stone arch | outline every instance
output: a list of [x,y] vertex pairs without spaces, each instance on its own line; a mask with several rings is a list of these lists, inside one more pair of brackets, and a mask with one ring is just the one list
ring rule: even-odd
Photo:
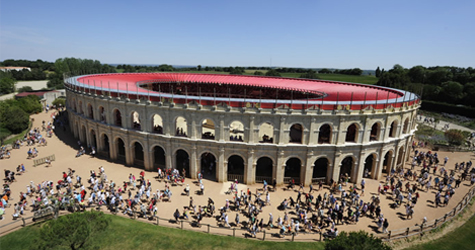
[[107,157],[110,157],[110,143],[108,135],[106,133],[102,133],[100,137],[101,137],[102,146],[99,150],[107,155]]
[[403,127],[403,133],[406,134],[408,133],[409,129],[409,117],[405,119]]
[[348,126],[346,133],[345,140],[345,142],[357,142],[358,138],[358,134],[359,126],[357,123],[352,123],[352,124]]
[[190,168],[189,170],[190,163],[190,159],[189,155],[187,151],[183,149],[177,149],[175,153],[175,163],[176,169],[180,171],[180,175],[181,174],[183,173],[183,169],[185,169],[186,173],[186,177],[191,177]]
[[233,155],[228,158],[227,165],[227,177],[228,181],[232,181],[237,180],[241,183],[245,182],[244,181],[245,167],[245,162],[243,158],[239,155]]
[[204,139],[214,140],[215,138],[215,124],[213,120],[208,118],[206,118],[202,120],[201,125],[201,138]]
[[372,153],[367,156],[365,160],[363,174],[363,178],[371,178],[375,176],[376,167],[376,163],[377,157],[378,157],[376,153]]
[[303,131],[304,129],[302,124],[298,123],[295,124],[294,124],[290,127],[289,138],[289,142],[294,143],[302,143],[303,139]]
[[243,142],[244,140],[244,126],[242,122],[238,121],[234,121],[230,123],[229,128],[230,137],[230,141],[239,141]]
[[271,185],[272,181],[274,172],[274,164],[272,158],[265,156],[263,156],[258,159],[256,163],[256,182],[263,182],[265,179],[269,185],[270,183]]
[[97,151],[97,138],[95,130],[91,128],[89,131],[90,139],[89,145],[92,147],[94,147]]
[[393,158],[394,152],[392,150],[388,150],[385,155],[383,161],[382,173],[384,173],[389,174],[391,170]]
[[116,149],[117,155],[117,160],[122,162],[126,162],[126,145],[124,141],[121,137],[117,137],[115,140]]
[[155,145],[153,146],[152,147],[152,153],[153,171],[155,171],[155,173],[158,169],[159,168],[163,170],[166,168],[166,157],[165,150],[159,145]]
[[261,143],[273,143],[274,141],[274,127],[272,123],[268,122],[264,122],[259,125],[259,135],[258,135]]
[[324,183],[328,182],[327,178],[328,174],[329,166],[329,162],[328,158],[324,157],[319,157],[314,163],[313,171],[312,176],[312,183],[316,183],[320,181],[322,181]]
[[302,161],[297,157],[291,157],[286,161],[284,175],[284,183],[288,183],[293,178],[296,184],[300,184],[300,180],[302,165]]
[[87,114],[88,118],[93,119],[94,119],[94,113],[92,105],[89,103],[87,105]]
[[326,123],[321,126],[320,127],[319,129],[318,144],[331,143],[332,128],[330,124]]
[[152,123],[152,132],[155,133],[159,134],[163,134],[163,120],[161,116],[157,114],[153,114],[152,117],[151,121]]
[[114,125],[121,127],[122,127],[122,117],[121,113],[119,109],[114,109],[113,111],[113,115]]
[[87,145],[88,143],[87,138],[86,129],[85,125],[82,125],[81,128],[80,132],[81,134],[80,139],[82,144],[85,145],[86,145],[85,147],[84,145],[85,149]]
[[139,141],[134,141],[130,143],[131,149],[132,154],[133,164],[142,168],[143,168],[145,164],[144,165],[145,156],[144,149],[142,143]]
[[398,151],[397,164],[398,167],[402,166],[403,162],[404,150],[404,146],[400,146]]
[[378,141],[380,137],[381,125],[381,123],[380,122],[376,122],[372,125],[370,133],[370,141]]
[[83,106],[82,108],[83,104],[81,100],[80,99],[78,104],[79,108],[79,114],[84,115],[83,108]]
[[99,106],[98,108],[99,120],[103,123],[107,123],[107,121],[105,109],[103,106]]
[[184,117],[180,116],[178,116],[175,120],[176,136],[180,136],[187,137],[187,121]]
[[346,176],[351,177],[352,171],[354,166],[355,158],[352,156],[347,156],[341,161],[340,168],[340,181],[344,177]]
[[142,130],[141,124],[140,115],[137,111],[132,111],[131,114],[131,127],[136,130]]
[[200,155],[200,168],[204,178],[212,180],[217,180],[217,161],[216,163],[217,158],[212,152],[208,151],[204,152]]
[[394,122],[393,120],[390,126],[389,131],[388,137],[392,138],[396,137],[397,128],[398,124],[398,120],[394,120]]

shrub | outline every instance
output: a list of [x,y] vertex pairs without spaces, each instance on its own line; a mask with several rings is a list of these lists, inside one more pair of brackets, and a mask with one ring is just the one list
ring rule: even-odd
[[340,233],[334,240],[328,241],[325,245],[325,250],[345,250],[349,249],[356,250],[391,250],[390,246],[384,244],[381,239],[376,238],[372,235],[369,235],[367,232],[361,231],[357,232],[350,232],[349,234],[345,232]]
[[448,130],[444,133],[444,135],[445,137],[449,143],[449,144],[458,146],[462,145],[465,139],[464,133],[460,130],[452,129]]
[[27,92],[33,91],[32,87],[30,86],[24,86],[18,89],[17,90],[18,93]]
[[65,107],[65,99],[63,98],[56,98],[52,103],[52,105],[55,105],[57,107],[62,106],[60,107]]
[[29,120],[29,115],[23,110],[20,107],[16,106],[11,106],[9,107],[3,111],[2,116],[2,125],[12,133],[17,134],[28,128]]

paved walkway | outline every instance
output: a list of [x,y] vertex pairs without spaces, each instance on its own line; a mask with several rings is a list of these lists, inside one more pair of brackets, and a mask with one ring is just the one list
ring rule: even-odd
[[[48,141],[48,145],[44,147],[36,147],[39,151],[39,158],[55,154],[57,158],[49,169],[44,165],[33,167],[33,161],[26,159],[28,148],[26,146],[13,150],[11,159],[0,160],[1,165],[3,169],[13,170],[21,163],[25,164],[27,172],[16,177],[17,181],[11,184],[12,196],[11,207],[6,209],[5,219],[0,222],[0,226],[12,221],[13,204],[18,201],[20,191],[26,192],[26,186],[32,181],[36,183],[49,180],[55,183],[62,178],[62,173],[71,168],[86,182],[91,169],[97,171],[99,167],[103,166],[109,179],[119,184],[128,179],[129,174],[139,175],[140,169],[126,166],[106,160],[84,156],[75,159],[77,143],[69,129],[65,132],[58,130]],[[430,221],[440,217],[455,207],[469,189],[469,182],[465,181],[456,191],[448,206],[435,208],[433,204],[435,189],[428,192],[420,191],[420,198],[415,208],[414,218],[410,220],[405,219],[405,210],[404,206],[394,209],[389,206],[393,203],[391,195],[380,195],[382,212],[389,222],[389,230],[405,228],[421,222],[424,216]],[[230,183],[219,183],[204,179],[205,195],[196,195],[196,191],[200,188],[196,185],[195,180],[187,179],[185,184],[190,184],[191,190],[195,205],[206,205],[208,197],[212,197],[218,209],[224,205],[226,199],[233,199],[233,195],[227,195],[223,192],[228,189]],[[182,194],[184,186],[171,187],[173,194],[171,202],[160,202],[158,216],[162,218],[171,218],[177,207],[182,213],[183,207],[188,206],[189,198]],[[277,209],[282,200],[291,196],[295,199],[298,194],[294,191],[288,191],[279,186],[276,191],[271,193],[271,206],[265,206],[257,219],[264,218],[265,224],[268,220],[268,214],[272,213],[275,220],[285,213]],[[368,217],[362,217],[357,224],[346,224],[337,226],[340,232],[345,231],[363,230],[377,234],[376,221]],[[453,169],[456,162],[474,160],[473,155],[466,153],[438,152],[440,159],[449,156],[448,169]],[[365,179],[367,184],[365,194],[362,198],[365,202],[369,201],[372,195],[378,195],[377,191],[379,184],[384,183],[384,179],[379,180]],[[152,190],[164,189],[164,183],[155,180],[156,173],[146,172],[145,179],[152,181]],[[34,127],[41,127],[41,121],[50,119],[51,113],[43,113],[31,116],[34,120]],[[238,190],[250,188],[254,194],[258,188],[262,188],[261,184],[247,186],[239,183]],[[315,239],[316,235],[300,234],[295,239]],[[216,225],[216,220],[212,218],[204,218],[202,224]],[[313,193],[316,198],[319,194],[330,193],[326,186],[324,189]],[[178,227],[175,223],[160,222],[164,226]],[[230,222],[234,220],[235,212],[230,212],[229,217]],[[27,210],[24,216],[27,217],[32,215],[31,211]],[[243,236],[243,231],[237,231],[235,236]],[[9,230],[11,227],[1,228],[0,232]],[[291,219],[295,215],[289,210]],[[241,221],[248,220],[243,215]],[[198,229],[202,232],[207,229]],[[309,191],[307,186],[304,191]],[[218,230],[212,233],[220,233]],[[407,163],[405,167],[410,167]],[[274,234],[278,231],[274,229]],[[416,167],[418,172],[421,170]]]
[[[447,130],[445,129],[448,124],[448,129],[456,129],[464,131],[473,132],[475,132],[475,130],[456,124],[441,120],[436,124],[435,129],[443,131]],[[434,123],[430,123],[424,122],[426,118],[431,119],[431,117],[429,117],[421,115],[417,115],[417,121],[418,123],[434,127]]]

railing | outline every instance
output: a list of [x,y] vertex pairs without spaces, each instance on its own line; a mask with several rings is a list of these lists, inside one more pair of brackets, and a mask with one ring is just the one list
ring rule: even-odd
[[[134,212],[128,216],[121,213],[113,213],[124,217],[128,217],[135,220],[139,219],[142,222],[188,230],[210,233],[217,235],[223,235],[237,237],[242,237],[246,238],[252,236],[245,227],[237,227],[231,222],[232,227],[227,227],[223,224],[217,223],[216,225],[206,224],[200,224],[196,222],[182,219],[177,220],[168,218],[161,218],[154,215],[151,223],[149,219],[140,219],[137,212]],[[425,232],[433,230],[441,226],[445,223],[451,220],[458,214],[468,205],[475,194],[475,187],[472,187],[470,190],[458,204],[455,208],[440,218],[425,223],[421,225],[417,225],[410,227],[392,230],[387,234],[379,234],[375,236],[385,241],[389,241],[419,235]],[[298,241],[322,241],[324,238],[322,231],[298,232],[307,235],[313,235],[315,237],[295,239],[295,232],[281,234],[278,228],[268,229],[256,232],[255,238],[261,240]],[[16,229],[32,224],[34,216],[22,218],[4,225],[0,226],[0,237]],[[63,211],[59,211],[55,216],[69,214],[69,212]],[[17,223],[16,227],[5,230],[2,229]],[[99,211],[101,207],[94,206]]]
[[325,184],[326,178],[327,177],[319,177],[317,178],[312,178],[312,184],[316,184],[320,182],[321,180],[323,184],[324,182]]
[[272,184],[272,177],[258,176],[257,175],[255,179],[256,183],[263,183],[264,181],[265,180],[269,185]]
[[293,180],[294,178],[295,184],[296,185],[300,185],[300,178],[298,177],[284,177],[284,184],[288,184],[292,178]]
[[238,180],[239,183],[244,183],[244,175],[234,174],[228,174],[227,176],[227,180],[230,181]]

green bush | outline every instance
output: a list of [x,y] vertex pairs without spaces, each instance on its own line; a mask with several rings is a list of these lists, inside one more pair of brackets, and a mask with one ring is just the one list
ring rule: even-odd
[[18,89],[17,90],[18,93],[27,92],[33,91],[32,87],[30,86],[24,86]]
[[16,100],[18,104],[26,113],[31,114],[35,113],[43,111],[42,110],[42,106],[39,100],[40,100],[38,96],[34,95],[28,95],[28,96],[21,98],[20,98]]
[[20,133],[28,127],[29,120],[29,116],[24,110],[17,106],[11,106],[2,112],[1,122],[2,120],[2,126],[10,131],[14,134]]
[[449,144],[458,146],[462,145],[465,140],[465,136],[463,132],[461,130],[451,129],[449,130],[447,130],[444,134],[445,137],[449,143]]
[[52,105],[56,105],[54,106],[59,107],[61,104],[61,107],[65,107],[65,98],[56,98],[52,103]]
[[381,239],[379,239],[363,231],[357,232],[350,232],[349,234],[345,232],[340,233],[334,240],[328,241],[325,245],[325,250],[385,250],[391,250],[390,246],[384,244]]

